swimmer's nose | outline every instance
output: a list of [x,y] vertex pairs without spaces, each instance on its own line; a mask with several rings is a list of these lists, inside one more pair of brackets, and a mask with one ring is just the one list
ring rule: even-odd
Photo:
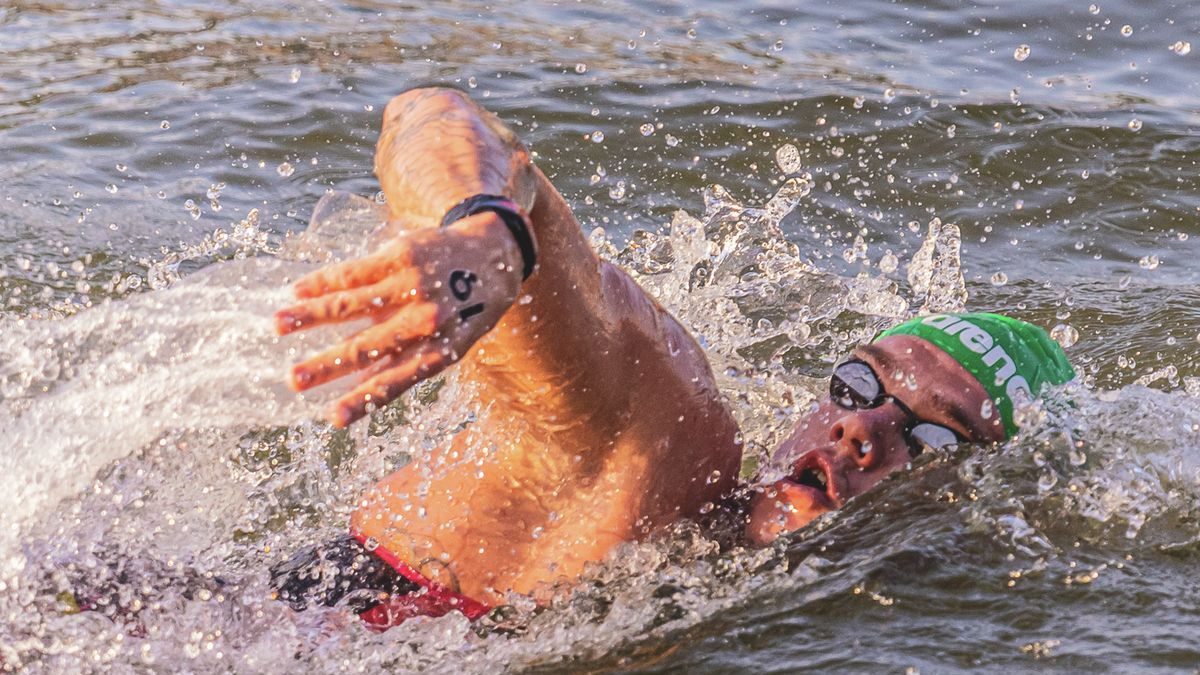
[[873,408],[848,410],[830,426],[830,440],[834,447],[834,457],[838,470],[845,471],[851,469],[867,470],[879,465],[887,454],[898,446],[904,446],[903,430],[907,420],[904,412],[891,401]]

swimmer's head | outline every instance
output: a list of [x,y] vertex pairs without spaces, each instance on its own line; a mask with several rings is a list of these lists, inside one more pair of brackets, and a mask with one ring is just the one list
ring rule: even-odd
[[775,455],[772,465],[789,469],[787,478],[760,487],[752,500],[747,533],[750,540],[763,545],[781,534],[804,526],[821,514],[841,507],[850,498],[864,493],[927,449],[962,443],[990,443],[1004,441],[1017,431],[1014,408],[1040,394],[1044,387],[1072,380],[1074,373],[1060,347],[1037,326],[1004,316],[978,313],[933,315],[908,321],[881,334],[873,343],[859,346],[832,373],[828,397],[800,422]]

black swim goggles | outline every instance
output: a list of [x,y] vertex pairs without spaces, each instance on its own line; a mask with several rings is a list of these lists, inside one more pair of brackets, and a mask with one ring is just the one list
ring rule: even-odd
[[863,361],[853,359],[842,362],[834,368],[830,382],[830,396],[837,404],[847,410],[867,409],[876,407],[890,401],[896,404],[907,416],[910,421],[904,432],[911,456],[915,457],[926,449],[938,449],[964,442],[958,433],[945,426],[921,420],[900,400],[888,394],[873,369]]

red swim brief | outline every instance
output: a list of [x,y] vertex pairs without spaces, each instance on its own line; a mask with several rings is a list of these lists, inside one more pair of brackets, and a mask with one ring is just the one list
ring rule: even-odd
[[485,604],[469,598],[425,577],[382,546],[372,549],[367,546],[365,536],[355,533],[353,538],[393,568],[400,576],[421,587],[422,591],[401,595],[393,595],[383,602],[361,613],[360,618],[374,629],[383,630],[398,625],[407,619],[420,616],[438,617],[457,610],[473,621],[487,614],[492,608]]

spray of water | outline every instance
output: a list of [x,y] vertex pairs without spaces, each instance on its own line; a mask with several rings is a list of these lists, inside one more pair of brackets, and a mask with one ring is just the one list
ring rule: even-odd
[[[288,299],[287,282],[322,261],[359,254],[384,231],[377,204],[337,194],[320,203],[308,234],[273,245],[250,220],[150,264],[148,288],[62,318],[0,318],[0,416],[9,448],[0,458],[0,667],[60,672],[131,668],[214,671],[388,669],[475,672],[593,663],[596,667],[629,667],[668,653],[681,636],[720,633],[728,621],[750,621],[779,602],[794,611],[822,611],[838,598],[862,596],[882,606],[896,600],[879,581],[881,571],[927,558],[975,551],[986,573],[1017,583],[1089,583],[1145,551],[1194,546],[1200,490],[1195,394],[1156,392],[1140,387],[1098,394],[1077,387],[1024,414],[1030,431],[1001,449],[934,456],[776,547],[757,551],[721,545],[688,523],[654,541],[627,545],[576,583],[559,589],[547,610],[523,596],[474,627],[459,615],[415,620],[382,634],[370,632],[341,607],[295,612],[270,598],[265,569],[297,548],[342,532],[356,495],[380,476],[428,452],[486,412],[453,376],[423,386],[369,423],[341,433],[313,420],[336,386],[297,397],[282,386],[286,364],[332,338],[330,332],[275,338],[267,317]],[[706,191],[704,215],[677,214],[661,232],[638,232],[619,250],[601,230],[591,233],[597,251],[623,265],[694,332],[707,351],[746,437],[748,476],[817,395],[819,371],[850,346],[914,311],[958,310],[968,298],[958,260],[958,228],[935,220],[907,269],[907,286],[885,272],[839,277],[804,261],[778,225],[809,194],[809,178],[792,174],[761,208],[742,204],[718,186]],[[476,437],[458,465],[436,469],[467,472],[489,440]]]

